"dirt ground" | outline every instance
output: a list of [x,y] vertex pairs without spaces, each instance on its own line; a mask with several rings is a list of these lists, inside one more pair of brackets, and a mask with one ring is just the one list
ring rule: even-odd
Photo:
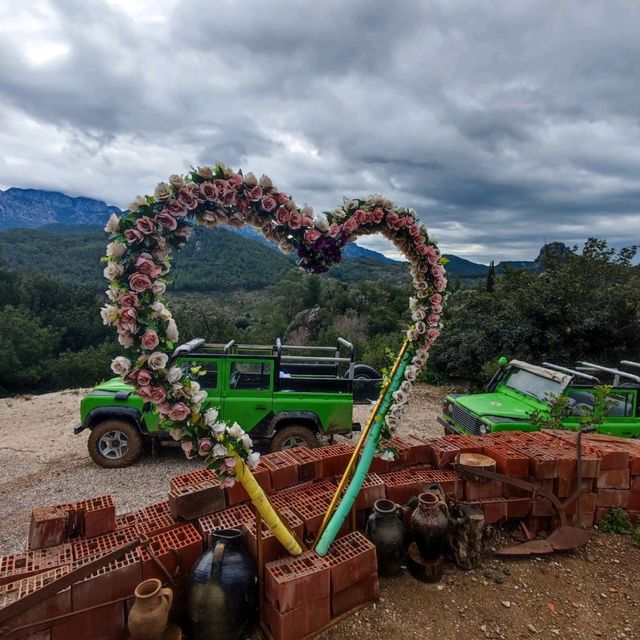
[[[433,585],[416,582],[405,570],[397,578],[381,580],[381,601],[356,613],[321,636],[329,640],[355,637],[380,638],[436,638],[440,640],[498,638],[509,640],[522,638],[640,640],[640,548],[632,546],[629,538],[597,533],[587,547],[574,554],[547,556],[540,559],[498,561],[488,554],[478,568],[468,573],[448,564],[442,582]],[[75,436],[72,429],[78,418],[78,408],[83,389],[37,396],[0,399],[0,555],[24,549],[31,509],[36,506],[71,501],[109,493],[113,495],[120,513],[165,499],[170,477],[196,467],[196,463],[185,460],[178,449],[162,449],[157,459],[147,455],[133,467],[117,470],[100,469],[89,458],[86,449],[87,433]],[[442,389],[418,384],[399,433],[412,433],[433,436],[442,434],[436,420],[440,410]],[[356,407],[354,419],[364,422],[371,408],[364,406]]]

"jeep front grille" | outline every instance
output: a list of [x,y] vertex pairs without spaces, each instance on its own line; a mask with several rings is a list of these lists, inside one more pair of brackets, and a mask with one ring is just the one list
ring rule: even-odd
[[458,405],[453,405],[452,418],[468,432],[478,435],[480,434],[480,425],[481,423],[479,419]]

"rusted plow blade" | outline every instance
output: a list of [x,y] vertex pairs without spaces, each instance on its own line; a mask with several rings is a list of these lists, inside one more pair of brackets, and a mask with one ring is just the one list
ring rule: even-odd
[[548,554],[558,551],[570,551],[575,550],[586,544],[590,540],[591,536],[590,531],[568,526],[561,526],[554,530],[545,540],[534,540],[495,551],[495,555],[507,556]]

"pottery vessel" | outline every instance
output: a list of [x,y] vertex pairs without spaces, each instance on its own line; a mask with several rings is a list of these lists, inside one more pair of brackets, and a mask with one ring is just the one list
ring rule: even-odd
[[390,500],[383,499],[375,502],[372,512],[368,519],[366,527],[366,536],[375,544],[378,566],[378,574],[384,577],[389,577],[397,574],[400,570],[403,557],[405,530],[404,526],[398,516],[398,506]]
[[129,613],[128,620],[128,629],[132,640],[161,640],[167,625],[169,610],[173,600],[173,591],[169,588],[163,588],[160,579],[148,579],[139,584],[134,591],[135,601]]
[[240,542],[241,534],[240,529],[226,529],[213,533],[211,547],[195,562],[190,575],[189,614],[191,626],[191,633],[189,637],[195,640],[236,640],[241,637],[254,620],[257,610],[257,571],[255,563]]
[[419,552],[424,560],[430,560],[440,557],[445,549],[446,537],[449,526],[449,515],[447,505],[438,493],[427,491],[418,496],[418,505],[411,518],[411,524]]

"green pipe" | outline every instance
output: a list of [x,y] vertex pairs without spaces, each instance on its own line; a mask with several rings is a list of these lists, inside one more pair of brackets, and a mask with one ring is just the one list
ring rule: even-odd
[[411,355],[406,353],[388,389],[362,451],[361,456],[352,478],[339,505],[327,525],[315,548],[316,553],[321,556],[325,556],[350,512],[364,482],[375,454],[384,420],[383,416],[391,403],[392,394],[399,386],[404,374],[404,370]]

